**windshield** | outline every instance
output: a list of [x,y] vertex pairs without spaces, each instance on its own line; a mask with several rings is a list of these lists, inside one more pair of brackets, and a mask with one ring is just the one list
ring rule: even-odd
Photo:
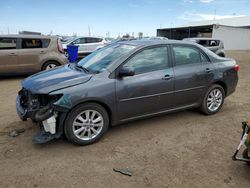
[[112,44],[100,49],[95,51],[86,57],[81,60],[78,64],[78,66],[81,66],[91,72],[93,72],[98,73],[103,71],[115,60],[127,54],[135,48],[135,46],[129,45],[120,44],[116,43],[117,44]]

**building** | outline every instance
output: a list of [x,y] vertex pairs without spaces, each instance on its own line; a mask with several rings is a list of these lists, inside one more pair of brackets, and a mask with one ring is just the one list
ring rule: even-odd
[[157,36],[166,37],[170,39],[174,39],[181,40],[184,38],[197,37],[206,37],[219,39],[223,41],[226,50],[250,50],[250,16],[246,16],[242,17],[235,17],[224,19],[211,20],[203,21],[191,22],[187,24],[183,25],[179,27],[171,28],[157,29]]

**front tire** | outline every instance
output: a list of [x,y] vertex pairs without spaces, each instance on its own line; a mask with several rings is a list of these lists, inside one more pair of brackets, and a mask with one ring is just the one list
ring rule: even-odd
[[79,105],[72,110],[68,115],[65,121],[64,128],[64,132],[67,139],[71,142],[75,144],[82,145],[86,145],[94,143],[99,140],[102,136],[107,130],[109,125],[109,117],[107,112],[101,105],[94,103],[85,103],[80,105]]
[[222,108],[224,101],[225,96],[225,92],[223,88],[219,85],[215,84],[209,88],[204,97],[201,107],[201,111],[205,114],[210,115],[215,114]]

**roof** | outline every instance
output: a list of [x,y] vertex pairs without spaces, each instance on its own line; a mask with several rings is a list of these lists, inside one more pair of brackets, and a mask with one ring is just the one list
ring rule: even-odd
[[185,44],[190,44],[190,42],[183,41],[177,40],[133,40],[129,41],[121,41],[117,43],[124,44],[138,46],[138,47],[145,46],[157,45],[166,44],[174,44],[178,43]]
[[202,37],[191,37],[189,38],[183,38],[186,40],[221,40],[216,38]]
[[49,39],[57,36],[51,36],[41,35],[37,35],[23,34],[10,34],[8,35],[0,35],[1,38],[40,38]]
[[250,27],[250,16],[239,16],[241,17],[234,16],[236,17],[222,19],[206,20],[202,21],[190,22],[183,25],[182,26],[182,27],[197,26],[214,25],[222,25],[236,27]]

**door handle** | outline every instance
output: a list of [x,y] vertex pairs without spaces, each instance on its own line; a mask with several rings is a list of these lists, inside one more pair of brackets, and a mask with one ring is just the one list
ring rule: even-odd
[[205,70],[206,73],[210,73],[212,70],[213,69],[207,68]]
[[47,52],[43,51],[40,51],[40,54],[45,54]]
[[8,55],[12,56],[16,56],[18,54],[14,53],[11,53]]
[[173,76],[166,74],[168,75],[166,75],[161,79],[165,80],[169,80],[173,78]]

